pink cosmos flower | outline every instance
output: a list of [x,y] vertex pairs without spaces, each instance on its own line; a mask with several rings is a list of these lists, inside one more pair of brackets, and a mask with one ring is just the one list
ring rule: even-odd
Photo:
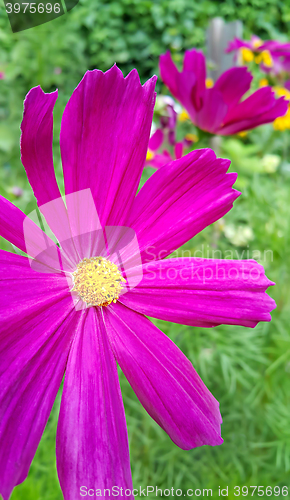
[[235,37],[231,42],[230,41],[226,50],[227,54],[229,52],[236,51],[239,49],[243,48],[247,48],[254,52],[258,52],[262,46],[264,42],[256,35],[252,35],[250,40],[243,40],[237,37]]
[[287,110],[287,103],[283,97],[276,99],[270,87],[264,87],[258,90],[245,99],[241,100],[244,95],[249,89],[253,77],[246,67],[234,67],[224,72],[217,80],[212,88],[206,88],[206,70],[205,57],[201,51],[193,49],[185,52],[183,64],[183,69],[180,73],[173,62],[169,51],[160,56],[160,72],[162,80],[174,96],[186,109],[193,123],[202,130],[219,135],[230,135],[257,127],[262,124],[274,121],[277,117],[285,114]]
[[263,71],[267,73],[273,73],[273,75],[277,76],[281,74],[290,72],[290,43],[281,43],[277,41],[273,40],[269,40],[264,42],[260,49],[261,53],[266,52],[270,54],[272,60],[272,64],[268,65],[262,62],[260,66]]
[[290,43],[284,43],[274,40],[263,41],[255,35],[253,35],[250,41],[244,40],[237,38],[230,42],[226,50],[227,53],[234,51],[237,55],[240,50],[245,59],[245,63],[247,61],[255,60],[263,71],[267,73],[271,73],[276,76],[284,72],[290,72]]
[[82,487],[102,490],[113,486],[127,489],[127,498],[133,498],[126,422],[116,367],[118,363],[145,409],[180,448],[187,449],[206,444],[217,445],[222,443],[220,432],[221,420],[218,403],[205,386],[191,364],[173,342],[145,317],[149,316],[183,324],[209,327],[225,323],[254,327],[259,321],[269,321],[274,301],[264,292],[271,283],[265,276],[263,268],[254,261],[238,261],[166,257],[204,228],[228,212],[239,193],[231,188],[237,175],[226,173],[230,161],[216,158],[212,150],[196,150],[156,171],[136,195],[146,157],[154,103],[155,76],[142,86],[135,69],[125,78],[116,66],[105,73],[97,70],[87,73],[73,93],[63,113],[60,140],[65,189],[65,204],[55,178],[52,151],[53,109],[58,93],[45,94],[38,86],[31,90],[25,100],[21,145],[22,161],[42,214],[60,243],[58,245],[16,207],[4,198],[0,198],[0,234],[30,257],[0,251],[1,294],[0,325],[0,493],[8,500],[14,486],[22,482],[26,477],[64,375],[64,384],[57,433],[56,451],[58,475],[65,500],[79,499]]

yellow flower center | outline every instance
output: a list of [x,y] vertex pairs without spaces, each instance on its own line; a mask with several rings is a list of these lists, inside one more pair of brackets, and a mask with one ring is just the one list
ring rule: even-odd
[[249,62],[253,61],[254,57],[254,55],[252,51],[248,48],[247,47],[243,47],[240,49],[243,61],[244,62]]
[[263,63],[265,66],[272,67],[273,65],[273,61],[270,53],[266,50],[264,51],[263,51],[258,55],[255,58],[256,65],[257,64]]
[[263,43],[264,42],[260,39],[256,39],[252,42],[254,43],[252,44],[254,48],[259,48]]
[[146,156],[146,160],[148,161],[154,158],[155,154],[154,156],[154,152],[149,149],[148,148]]
[[214,82],[213,79],[208,77],[205,82],[206,88],[211,88],[214,86]]
[[274,120],[273,125],[274,130],[285,131],[286,129],[290,129],[290,107],[288,107],[288,109],[285,115],[280,117],[278,117]]
[[278,97],[284,96],[286,99],[290,101],[290,91],[287,89],[283,87],[278,86],[274,86],[273,89]]
[[259,87],[261,87],[268,86],[269,84],[268,80],[265,78],[261,78],[263,79],[260,79],[259,83]]
[[185,110],[182,110],[178,115],[178,120],[181,122],[185,122],[185,121],[190,119],[189,115],[188,114]]
[[97,257],[85,258],[77,264],[77,270],[72,273],[73,277],[74,285],[72,290],[78,293],[82,300],[91,306],[107,306],[113,302],[116,302],[122,290],[122,282],[126,281],[123,277],[116,264],[115,264],[103,257],[99,256]]
[[185,135],[185,139],[189,141],[196,142],[198,142],[198,137],[197,135],[192,133],[189,133]]

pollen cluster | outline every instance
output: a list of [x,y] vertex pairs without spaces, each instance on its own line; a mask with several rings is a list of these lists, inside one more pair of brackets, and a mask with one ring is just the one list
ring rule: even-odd
[[74,284],[72,291],[77,292],[83,301],[92,306],[107,306],[113,302],[116,302],[122,290],[122,282],[126,281],[116,265],[104,257],[98,256],[99,257],[85,258],[78,263],[76,271],[72,272]]

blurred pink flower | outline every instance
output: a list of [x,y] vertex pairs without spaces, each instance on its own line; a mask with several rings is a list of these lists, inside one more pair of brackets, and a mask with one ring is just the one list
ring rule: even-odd
[[230,41],[226,50],[227,54],[229,52],[236,51],[244,47],[249,49],[254,52],[258,52],[260,48],[263,44],[264,43],[258,36],[254,35],[252,35],[250,40],[243,40],[236,37],[231,42]]
[[149,140],[148,149],[146,159],[146,166],[150,166],[154,168],[159,168],[168,163],[176,159],[179,159],[183,156],[184,148],[189,147],[194,141],[191,139],[185,137],[183,141],[177,142],[174,145],[173,156],[167,149],[163,149],[162,152],[157,152],[161,147],[164,141],[164,133],[162,129],[157,129],[154,133]]
[[157,97],[155,109],[157,109],[160,123],[160,127],[163,132],[163,134],[167,140],[170,145],[174,145],[176,141],[177,112],[175,109],[176,102],[169,96],[158,95]]
[[230,42],[225,52],[230,52],[235,51],[237,55],[240,50],[244,62],[249,62],[253,60],[258,64],[260,64],[260,68],[267,73],[272,73],[274,76],[284,72],[290,72],[290,43],[284,43],[274,40],[263,41],[255,35],[253,35],[250,41],[244,40],[237,38]]
[[260,67],[263,71],[268,73],[271,72],[275,75],[278,75],[284,72],[289,73],[290,71],[290,43],[282,43],[273,40],[269,40],[264,42],[259,49],[262,54],[265,50],[271,55],[272,61],[272,65],[265,65],[262,60]]
[[160,57],[160,72],[162,80],[174,96],[186,109],[193,123],[202,130],[219,135],[230,135],[253,128],[266,123],[273,122],[276,118],[285,114],[287,110],[287,103],[283,97],[276,99],[271,87],[262,87],[245,99],[241,100],[244,95],[250,88],[251,82],[253,77],[246,67],[234,67],[224,72],[210,89],[206,87],[206,66],[205,57],[201,51],[193,49],[185,52],[183,64],[183,70],[179,72],[172,59],[169,51]]

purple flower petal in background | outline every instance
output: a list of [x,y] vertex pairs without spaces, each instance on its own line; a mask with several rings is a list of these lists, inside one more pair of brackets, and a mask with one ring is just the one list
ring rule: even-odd
[[226,52],[235,52],[237,58],[240,52],[241,56],[242,62],[249,62],[253,60],[258,64],[260,64],[260,68],[267,73],[272,73],[274,76],[281,75],[285,72],[290,72],[290,43],[282,43],[276,40],[271,40],[263,41],[254,34],[249,41],[236,38],[228,44]]
[[148,145],[148,149],[151,151],[155,151],[159,149],[161,146],[163,142],[164,138],[164,134],[162,130],[161,129],[157,129],[151,137],[150,137]]
[[244,47],[249,49],[254,52],[258,52],[263,44],[264,43],[258,36],[254,35],[252,35],[250,40],[243,40],[239,38],[235,37],[231,42],[229,42],[226,52],[230,52],[235,51]]
[[[243,118],[239,118],[239,111],[245,101],[240,101],[244,94],[249,90],[252,77],[246,67],[237,67],[229,69],[221,75],[212,88],[205,88],[205,71],[199,69],[205,66],[205,57],[201,52],[194,49],[185,53],[183,70],[179,72],[173,62],[169,52],[160,56],[160,73],[163,81],[175,98],[179,100],[187,111],[193,123],[201,129],[213,134],[224,135],[230,135],[241,131],[248,130],[262,124],[272,122],[278,117],[284,115],[287,110],[287,101],[282,97],[275,100],[275,94],[268,88],[267,105],[260,105],[258,91],[253,93],[249,98],[256,104],[243,109],[248,111],[244,113]],[[203,66],[200,59],[204,61]]]
[[[180,159],[182,148],[175,143],[175,160],[155,172],[136,195],[147,152],[154,102],[155,77],[142,86],[135,70],[126,77],[115,66],[105,73],[97,70],[86,73],[64,110],[61,129],[61,147],[66,195],[64,203],[57,186],[52,160],[52,112],[57,94],[44,94],[39,87],[31,90],[26,98],[21,141],[22,160],[45,222],[51,229],[51,238],[11,203],[1,197],[0,234],[30,257],[24,257],[0,251],[1,306],[0,311],[0,415],[0,493],[8,500],[14,487],[25,479],[64,374],[64,386],[57,435],[57,467],[64,500],[74,500],[79,497],[82,486],[100,490],[117,486],[130,490],[127,496],[133,498],[126,425],[116,366],[118,362],[144,407],[178,446],[187,449],[205,444],[214,445],[222,443],[220,432],[221,419],[218,403],[205,386],[190,363],[174,344],[145,318],[145,314],[186,324],[213,325],[223,323],[253,326],[259,321],[269,321],[274,302],[264,293],[270,283],[265,277],[261,266],[253,262],[220,262],[227,273],[227,280],[218,274],[200,281],[191,271],[195,260],[161,260],[230,210],[239,193],[232,188],[236,175],[226,173],[230,162],[217,158],[212,150],[196,150]],[[236,89],[228,89],[227,79],[221,79],[215,90],[230,113],[241,105],[236,103],[246,84],[237,82],[231,72],[229,78],[237,83]],[[195,103],[202,113],[205,96],[202,84],[191,71],[191,65],[202,68],[203,58],[188,54],[184,67],[197,91]],[[184,79],[171,63],[165,69],[172,89],[178,92]],[[244,277],[229,279],[229,266],[236,270],[243,264],[245,268]],[[213,270],[217,263],[210,260],[199,265]],[[158,148],[161,137],[159,133],[150,140]],[[152,267],[162,275],[151,282]],[[239,120],[245,120],[246,111],[240,110]],[[264,115],[268,112],[267,104],[261,103]],[[171,269],[178,274],[172,281]],[[259,271],[251,274],[249,266]]]
[[[228,135],[236,133],[246,129],[253,128],[266,122],[273,122],[276,118],[285,114],[285,105],[287,113],[287,102],[282,98],[275,100],[273,96],[273,93],[270,87],[263,87],[258,90],[236,106],[230,110],[225,120],[223,129],[227,136]],[[248,118],[254,105],[256,111],[255,116]]]

